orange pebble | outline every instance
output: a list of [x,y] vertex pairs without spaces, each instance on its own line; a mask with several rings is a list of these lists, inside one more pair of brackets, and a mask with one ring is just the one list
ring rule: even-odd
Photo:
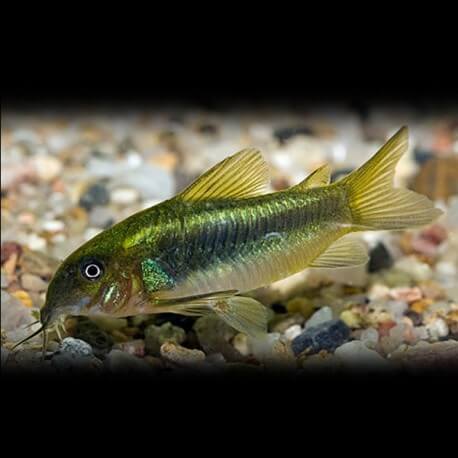
[[11,295],[15,297],[22,302],[25,306],[29,308],[33,306],[33,302],[30,296],[26,291],[22,290],[17,290],[19,291],[12,292]]
[[431,305],[433,301],[429,299],[424,299],[413,302],[410,306],[410,309],[419,314],[421,314]]

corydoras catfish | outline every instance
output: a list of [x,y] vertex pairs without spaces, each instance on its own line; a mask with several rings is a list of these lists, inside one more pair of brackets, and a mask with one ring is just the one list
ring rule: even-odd
[[268,167],[258,150],[245,149],[217,164],[175,197],[131,216],[96,236],[76,250],[61,263],[48,288],[45,305],[41,312],[42,330],[63,315],[107,316],[118,317],[164,312],[198,316],[208,313],[215,313],[238,331],[254,336],[266,330],[267,316],[265,307],[253,298],[242,296],[245,292],[267,285],[309,267],[340,268],[366,263],[368,257],[363,244],[343,236],[353,232],[413,228],[429,224],[442,213],[427,198],[412,191],[393,187],[394,168],[408,146],[408,131],[403,127],[365,164],[337,182],[330,184],[330,168],[325,164],[300,183],[284,191],[266,193],[269,182]]

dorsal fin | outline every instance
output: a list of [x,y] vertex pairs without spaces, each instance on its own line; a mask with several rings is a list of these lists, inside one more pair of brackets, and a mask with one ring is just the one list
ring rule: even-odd
[[195,201],[211,199],[242,199],[256,196],[265,193],[269,180],[269,173],[268,166],[259,151],[255,149],[245,149],[225,159],[206,172],[187,188],[178,196],[187,201]]
[[327,163],[317,169],[301,182],[291,188],[292,190],[301,191],[312,188],[317,187],[328,185],[330,182],[331,172],[330,167]]

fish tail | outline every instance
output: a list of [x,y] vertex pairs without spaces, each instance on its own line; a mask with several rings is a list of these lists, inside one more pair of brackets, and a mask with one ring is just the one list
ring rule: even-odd
[[339,185],[345,186],[353,224],[356,230],[391,230],[411,228],[427,225],[443,214],[427,197],[406,189],[393,188],[393,181],[396,164],[408,148],[408,131],[406,127],[402,127],[371,159],[349,175],[338,182]]

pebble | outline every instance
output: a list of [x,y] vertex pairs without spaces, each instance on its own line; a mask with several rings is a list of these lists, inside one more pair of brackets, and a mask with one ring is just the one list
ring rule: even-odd
[[70,337],[66,337],[62,342],[57,352],[54,353],[51,361],[52,365],[55,369],[66,373],[71,372],[76,372],[74,373],[101,371],[103,367],[103,363],[99,359],[94,356],[91,346],[87,343],[81,340]]
[[32,309],[24,306],[24,305],[20,300],[3,290],[1,290],[1,313],[2,329],[6,332],[14,331],[27,325],[35,321],[32,315]]
[[236,337],[237,331],[216,316],[212,315],[208,315],[198,318],[193,327],[201,347],[207,354],[216,353],[221,353],[225,357],[227,361],[239,361],[242,359],[242,355],[230,342]]
[[431,323],[426,325],[426,330],[430,339],[434,341],[446,337],[449,333],[449,329],[447,324],[445,320],[441,318],[437,318]]
[[310,127],[306,126],[295,126],[291,127],[283,127],[275,129],[273,133],[274,137],[278,140],[280,144],[283,144],[290,139],[298,135],[304,135],[308,136],[313,135],[313,131]]
[[420,288],[416,287],[409,288],[405,287],[399,287],[391,290],[390,294],[393,299],[405,301],[408,303],[412,303],[421,299],[422,299],[422,292]]
[[181,346],[175,343],[171,342],[167,342],[162,344],[160,348],[160,353],[163,358],[167,361],[173,364],[183,367],[189,367],[197,365],[205,361],[206,357],[205,353],[199,350],[195,349],[188,349]]
[[314,313],[311,317],[305,324],[305,329],[308,329],[312,327],[328,321],[332,320],[333,316],[332,309],[328,306],[324,306]]
[[42,225],[43,230],[44,230],[51,233],[56,233],[61,231],[65,229],[65,223],[59,220],[47,220],[49,221],[45,221]]
[[396,322],[390,319],[389,319],[379,323],[377,329],[380,337],[383,337],[388,336],[391,329],[396,326]]
[[429,336],[426,326],[416,326],[413,331],[416,339],[416,341],[423,340],[428,340]]
[[383,284],[378,283],[374,283],[370,288],[367,294],[368,297],[370,301],[373,301],[379,299],[384,299],[388,297],[390,293],[390,288],[387,286]]
[[14,253],[16,255],[16,259],[21,255],[23,250],[22,249],[21,245],[15,242],[3,242],[1,245],[1,262],[2,266]]
[[379,242],[373,249],[371,249],[369,254],[370,256],[369,262],[367,266],[369,273],[377,272],[383,269],[387,269],[392,267],[394,261],[390,253],[383,243]]
[[413,331],[412,327],[403,322],[396,325],[389,329],[388,335],[381,338],[381,345],[383,350],[386,354],[390,354],[403,344],[405,342],[412,342],[416,340]]
[[413,153],[415,161],[416,162],[420,165],[422,165],[430,159],[434,157],[434,153],[431,151],[416,147]]
[[172,342],[178,344],[183,343],[186,337],[186,332],[182,329],[167,322],[159,326],[152,324],[145,328],[145,349],[147,353],[154,355],[159,354],[162,345],[167,342]]
[[269,333],[255,338],[250,336],[248,339],[250,348],[250,352],[256,360],[262,364],[267,368],[271,369],[282,368],[288,368],[295,367],[295,359],[289,344],[282,339],[280,333]]
[[392,359],[401,363],[402,366],[410,372],[415,373],[426,371],[430,371],[435,375],[440,371],[446,371],[447,373],[458,370],[458,342],[453,340],[450,340],[442,342],[432,343],[421,341],[415,345],[396,352],[391,355]]
[[44,281],[38,276],[32,274],[24,273],[21,277],[21,283],[23,288],[29,291],[38,292],[45,291],[47,287],[47,283]]
[[71,357],[89,356],[93,355],[92,347],[87,343],[82,340],[71,337],[66,337],[62,342],[58,351],[73,356]]
[[432,300],[428,299],[421,299],[410,304],[410,310],[420,315],[426,311],[432,303]]
[[360,338],[361,342],[363,342],[366,346],[367,347],[371,349],[375,349],[379,339],[379,334],[377,330],[377,329],[371,327],[362,331]]
[[435,269],[436,269],[436,273],[439,277],[446,276],[453,278],[457,278],[458,276],[458,269],[456,265],[454,263],[446,261],[441,261],[436,264]]
[[432,277],[433,273],[430,266],[426,263],[420,261],[413,256],[408,256],[401,259],[395,263],[395,267],[399,270],[404,272],[408,274],[411,278],[417,282],[428,280]]
[[44,251],[46,249],[47,245],[46,239],[43,238],[34,233],[31,233],[27,238],[26,245],[32,250],[40,251]]
[[128,374],[132,373],[141,374],[148,374],[152,373],[154,368],[150,363],[135,355],[118,349],[112,349],[107,355],[104,361],[104,365],[109,372],[120,374]]
[[34,159],[33,163],[36,169],[37,174],[40,179],[46,181],[50,181],[56,178],[62,171],[62,164],[59,159],[52,156],[39,155]]
[[422,317],[421,313],[417,313],[416,311],[411,308],[405,312],[405,316],[409,318],[412,322],[414,326],[420,326],[422,323]]
[[79,205],[86,210],[89,211],[96,206],[103,206],[108,204],[110,199],[109,193],[105,185],[97,183],[88,187],[82,195],[79,200]]
[[105,229],[113,224],[115,220],[115,216],[113,212],[110,208],[102,206],[94,206],[89,214],[89,224],[94,227],[98,228]]
[[362,324],[361,319],[361,315],[353,310],[344,310],[340,315],[340,319],[348,326],[351,328],[357,328],[361,327]]
[[330,320],[306,329],[303,333],[295,338],[292,342],[292,348],[296,356],[307,349],[307,353],[316,353],[322,350],[333,351],[348,340],[350,336],[350,328],[341,320]]
[[390,288],[403,287],[410,286],[412,282],[411,276],[407,273],[395,268],[389,270],[383,271],[382,276],[384,283]]
[[291,341],[299,335],[301,334],[302,330],[301,326],[298,324],[296,324],[289,327],[289,328],[285,330],[284,334],[285,338],[289,341]]
[[335,356],[341,361],[343,366],[347,369],[364,371],[381,370],[387,370],[390,366],[389,362],[378,353],[376,351],[369,348],[361,341],[356,340],[354,341],[348,342],[338,347],[335,351]]
[[396,322],[397,321],[401,319],[402,319],[408,309],[408,305],[406,302],[402,301],[387,301],[386,305],[385,306]]
[[111,195],[111,201],[116,204],[121,205],[130,205],[138,201],[139,197],[139,193],[136,189],[128,188],[119,188],[112,191],[110,195]]

